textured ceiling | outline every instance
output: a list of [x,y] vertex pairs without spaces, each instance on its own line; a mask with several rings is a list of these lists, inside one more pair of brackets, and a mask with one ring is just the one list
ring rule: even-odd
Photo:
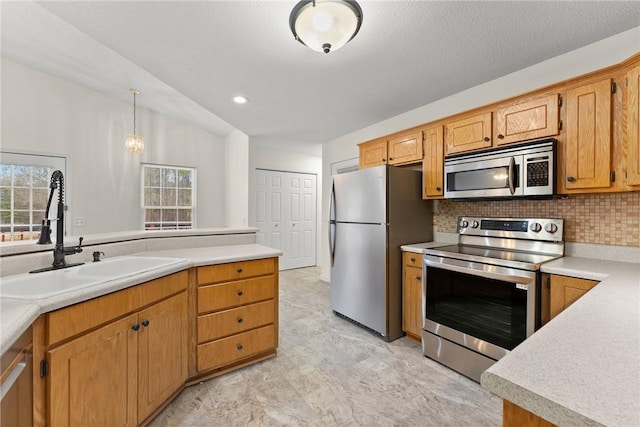
[[[236,127],[258,144],[317,153],[321,143],[520,69],[640,25],[640,2],[568,1],[479,1],[360,1],[364,16],[361,31],[347,46],[329,54],[315,52],[295,41],[288,27],[288,16],[296,1],[163,1],[2,2],[2,55],[124,100],[130,100],[129,86],[140,89],[139,105],[194,122],[217,134],[227,134]],[[236,93],[246,96],[250,103],[239,106],[230,101]]]

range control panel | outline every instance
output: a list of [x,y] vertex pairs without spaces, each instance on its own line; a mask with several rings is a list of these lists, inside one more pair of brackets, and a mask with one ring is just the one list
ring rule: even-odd
[[458,222],[458,234],[463,235],[515,238],[519,239],[553,241],[563,241],[563,219],[551,218],[490,218],[468,217],[459,217]]

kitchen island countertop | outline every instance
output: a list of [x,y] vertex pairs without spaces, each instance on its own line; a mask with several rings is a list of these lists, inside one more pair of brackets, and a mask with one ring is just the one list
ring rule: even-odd
[[565,257],[542,265],[541,272],[601,281],[600,283],[481,375],[482,387],[555,424],[588,426],[603,425],[640,425],[640,263],[619,262],[587,258]]
[[165,268],[125,277],[99,285],[73,291],[53,297],[35,301],[25,301],[0,297],[0,351],[0,355],[4,353],[13,343],[33,322],[39,315],[80,302],[133,286],[156,278],[197,266],[219,264],[247,260],[276,257],[282,255],[281,251],[257,244],[243,244],[223,246],[168,250],[138,253],[134,255],[179,258],[183,258],[182,261]]

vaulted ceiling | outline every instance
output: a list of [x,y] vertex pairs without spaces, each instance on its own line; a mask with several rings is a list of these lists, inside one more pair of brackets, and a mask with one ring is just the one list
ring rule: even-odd
[[[295,41],[288,25],[289,13],[297,1],[58,1],[52,2],[4,1],[0,4],[3,56],[124,100],[130,100],[129,87],[140,89],[139,105],[192,122],[223,136],[236,129],[246,133],[255,144],[318,153],[322,143],[415,108],[640,25],[640,4],[636,1],[361,1],[364,22],[357,36],[342,49],[326,54],[315,52]],[[250,100],[242,106],[233,103],[231,98],[240,93]]]

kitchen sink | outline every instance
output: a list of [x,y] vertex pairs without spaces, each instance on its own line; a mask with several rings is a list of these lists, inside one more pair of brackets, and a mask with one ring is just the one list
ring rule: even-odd
[[29,300],[45,299],[81,289],[90,287],[159,269],[168,267],[186,261],[181,258],[144,257],[136,256],[124,256],[107,259],[93,263],[88,263],[73,267],[34,274],[24,274],[7,277],[0,279],[0,297]]

